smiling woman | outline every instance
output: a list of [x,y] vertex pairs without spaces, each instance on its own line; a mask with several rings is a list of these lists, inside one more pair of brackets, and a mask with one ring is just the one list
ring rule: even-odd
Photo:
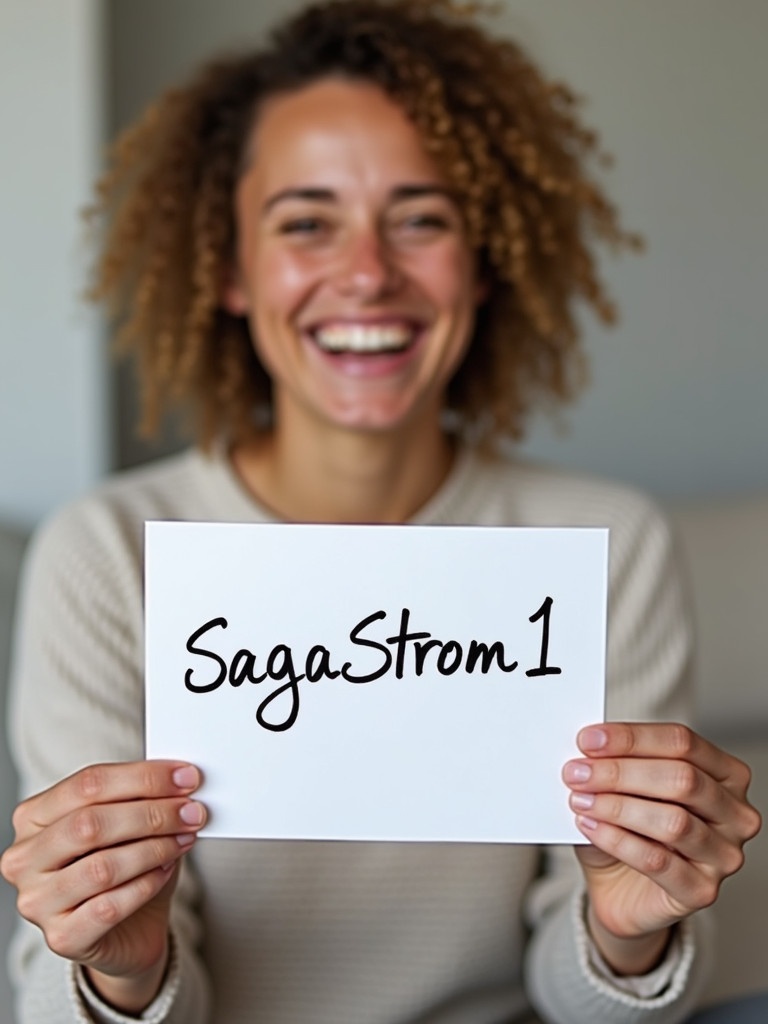
[[[532,407],[565,401],[576,393],[584,370],[574,305],[583,299],[606,321],[614,311],[596,276],[595,244],[634,245],[592,174],[600,150],[567,87],[548,81],[513,41],[492,38],[466,9],[442,0],[335,0],[310,6],[280,26],[261,50],[216,61],[161,99],[117,143],[92,213],[107,224],[92,291],[114,312],[121,345],[139,361],[147,431],[176,403],[190,410],[197,445],[185,454],[117,477],[51,519],[33,543],[20,615],[12,726],[24,793],[1,872],[19,891],[18,910],[37,928],[20,927],[15,948],[20,1024],[122,1024],[132,1018],[167,1024],[395,1022],[471,1024],[538,1019],[563,1024],[678,1024],[693,1007],[706,973],[708,939],[697,911],[713,901],[724,878],[736,871],[760,818],[747,800],[748,768],[684,726],[692,634],[669,531],[652,502],[624,488],[499,456],[498,438],[519,438]],[[142,533],[144,520],[283,521],[610,527],[607,722],[584,728],[574,740],[582,754],[561,768],[574,819],[586,842],[573,850],[455,844],[195,842],[206,817],[198,765],[144,760]],[[358,622],[349,637],[410,678],[432,657],[445,675],[497,663],[524,678],[561,671],[547,662],[550,597],[529,619],[541,640],[539,666],[517,666],[512,647],[413,633],[402,607],[399,633],[375,640],[383,608]],[[229,665],[211,645],[227,622],[219,616],[189,636],[193,687],[287,680],[290,719],[298,710],[298,686],[351,670],[317,645],[295,664],[284,643],[258,655],[243,647]],[[284,582],[263,578],[264,602]],[[201,657],[218,676],[196,676]],[[323,764],[307,764],[307,776],[322,778]]]
[[[340,209],[330,210],[334,188],[321,178],[339,163],[358,154],[386,150],[380,129],[400,138],[381,169],[418,176],[389,183],[395,198],[419,200],[425,182],[437,205],[414,221],[406,208],[388,210],[391,241],[418,241],[426,230],[461,220],[485,296],[463,371],[451,380],[447,403],[459,421],[480,435],[520,437],[532,405],[570,398],[581,384],[583,367],[573,309],[574,299],[584,299],[607,321],[615,313],[598,280],[591,242],[601,240],[616,248],[638,242],[626,232],[591,173],[602,157],[594,134],[580,123],[576,101],[566,86],[546,80],[513,40],[490,40],[472,20],[445,1],[413,3],[316,4],[275,31],[273,48],[212,63],[185,87],[164,95],[116,145],[113,166],[101,184],[101,210],[109,216],[109,234],[94,285],[94,297],[108,299],[120,317],[122,346],[137,353],[144,368],[145,429],[151,431],[168,402],[185,404],[196,417],[198,439],[206,446],[223,431],[239,439],[254,433],[254,407],[270,407],[271,379],[253,355],[253,342],[239,303],[223,304],[221,291],[246,228],[253,242],[262,217],[242,224],[242,205],[268,172],[275,176],[263,215],[281,216],[282,232],[301,246],[324,237]],[[313,166],[306,180],[270,143],[301,126],[296,155]],[[347,146],[334,149],[347,118]],[[272,209],[291,201],[293,211]]]
[[[440,455],[440,414],[445,390],[469,344],[479,292],[474,259],[459,206],[403,110],[375,85],[330,77],[264,103],[248,150],[249,156],[235,193],[237,245],[231,284],[224,291],[224,306],[233,315],[247,316],[256,351],[271,380],[275,420],[312,456],[328,448],[334,429],[398,433],[405,451],[415,439],[432,435],[435,452]],[[266,488],[259,474],[271,456],[261,440],[238,450],[238,467],[258,492]],[[278,501],[277,510],[291,519],[307,514],[306,496],[300,495],[293,509]]]

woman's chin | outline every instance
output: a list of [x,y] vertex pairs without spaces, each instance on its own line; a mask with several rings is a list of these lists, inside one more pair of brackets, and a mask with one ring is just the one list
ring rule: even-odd
[[401,394],[396,400],[386,401],[341,402],[328,407],[322,417],[330,427],[343,431],[380,437],[390,434],[396,436],[404,429],[423,420],[423,415],[418,417],[412,405],[403,402]]

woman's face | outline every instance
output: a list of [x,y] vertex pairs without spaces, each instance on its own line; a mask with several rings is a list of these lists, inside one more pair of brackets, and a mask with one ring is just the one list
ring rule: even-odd
[[234,273],[223,298],[228,311],[248,317],[257,352],[272,379],[278,430],[292,419],[314,430],[320,423],[357,431],[388,431],[409,424],[436,424],[446,387],[468,345],[478,299],[474,257],[468,245],[462,215],[410,121],[396,104],[373,84],[329,79],[269,100],[262,110],[250,145],[250,161],[236,191],[237,257]]

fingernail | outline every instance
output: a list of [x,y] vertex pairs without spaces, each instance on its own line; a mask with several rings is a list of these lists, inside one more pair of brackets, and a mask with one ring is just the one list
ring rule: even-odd
[[181,834],[177,834],[175,838],[179,846],[186,847],[194,843],[197,837],[195,833],[183,833]]
[[578,825],[583,828],[592,831],[596,829],[598,825],[597,821],[589,817],[580,814],[576,819]]
[[570,797],[570,803],[573,809],[588,810],[593,806],[595,799],[592,794],[580,793],[572,793]]
[[182,820],[185,824],[192,825],[198,825],[202,824],[204,816],[204,811],[202,805],[195,802],[191,802],[182,806],[179,813]]
[[567,782],[585,782],[589,780],[592,774],[592,770],[590,766],[582,762],[570,762],[565,766],[564,773],[564,777]]
[[173,771],[172,778],[174,783],[178,788],[183,789],[195,788],[199,781],[199,774],[197,770],[194,766],[184,766]]
[[583,750],[599,750],[605,747],[608,742],[608,737],[606,731],[599,728],[590,727],[582,730],[579,735],[578,739],[579,745]]

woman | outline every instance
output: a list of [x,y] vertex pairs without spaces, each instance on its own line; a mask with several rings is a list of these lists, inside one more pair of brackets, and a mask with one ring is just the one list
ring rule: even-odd
[[[579,123],[569,91],[546,82],[514,44],[496,42],[445,4],[343,0],[310,8],[285,24],[265,51],[220,62],[160,101],[120,143],[100,194],[110,230],[95,289],[122,319],[122,340],[141,361],[147,427],[177,400],[196,416],[198,450],[118,478],[58,515],[38,537],[25,584],[13,727],[27,798],[15,815],[17,839],[1,862],[28,922],[15,943],[22,1024],[96,1020],[236,1024],[247,1021],[513,1021],[536,1011],[548,1021],[681,1021],[695,1003],[707,962],[698,910],[713,902],[722,879],[737,870],[760,819],[746,799],[747,767],[676,722],[684,717],[690,635],[665,525],[645,498],[617,487],[498,458],[493,441],[519,435],[532,404],[571,397],[583,369],[572,307],[582,297],[606,320],[613,314],[594,272],[592,241],[633,244],[587,170],[597,143]],[[581,757],[563,768],[577,824],[590,844],[571,850],[518,847],[195,841],[207,811],[194,797],[201,775],[193,764],[142,761],[141,524],[159,519],[611,526],[609,720],[579,734]]]

